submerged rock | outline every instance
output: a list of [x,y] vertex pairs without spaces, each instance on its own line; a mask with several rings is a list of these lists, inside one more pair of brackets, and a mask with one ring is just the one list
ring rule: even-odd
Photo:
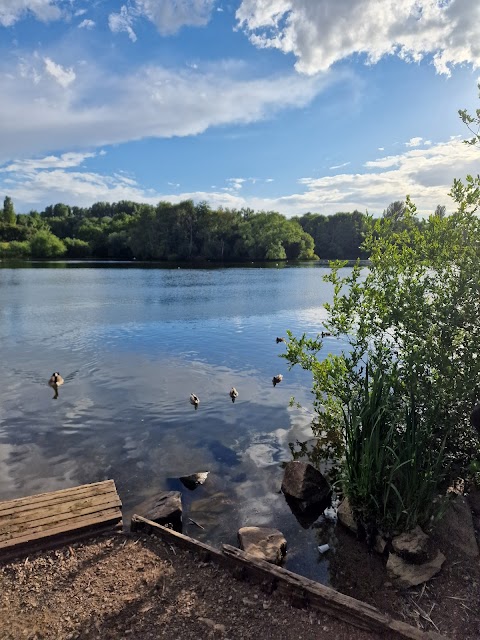
[[238,532],[238,536],[240,547],[247,553],[255,557],[277,565],[281,564],[286,554],[287,543],[285,538],[281,532],[275,529],[260,527],[243,527]]
[[293,461],[286,464],[281,490],[285,495],[302,502],[307,506],[320,503],[325,503],[329,501],[331,496],[331,489],[329,483],[321,473],[309,463]]
[[162,525],[170,524],[177,532],[182,532],[182,510],[181,493],[177,491],[159,493],[143,515],[146,518]]
[[387,573],[396,586],[402,588],[409,588],[423,583],[429,580],[439,572],[446,558],[441,552],[438,552],[434,559],[428,562],[421,564],[411,564],[407,562],[399,556],[394,553],[390,553],[387,562]]
[[183,476],[179,478],[179,479],[185,487],[191,490],[195,489],[199,486],[204,484],[208,476],[209,472],[199,472],[197,473],[191,474],[187,476]]

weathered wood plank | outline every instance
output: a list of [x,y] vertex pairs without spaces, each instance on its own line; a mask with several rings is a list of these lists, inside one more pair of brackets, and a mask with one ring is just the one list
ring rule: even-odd
[[53,525],[72,518],[73,517],[79,517],[112,508],[117,508],[118,514],[121,501],[110,496],[106,500],[101,496],[95,498],[64,504],[59,508],[52,511],[47,511],[38,513],[37,517],[31,519],[23,514],[19,521],[11,520],[5,523],[0,517],[0,547],[3,540],[10,539],[19,533],[26,532],[31,529]]
[[410,640],[446,640],[445,636],[432,632],[426,632],[394,619],[370,605],[338,592],[331,588],[259,559],[229,545],[223,545],[223,553],[264,579],[276,580],[277,586],[281,592],[299,597],[307,604],[317,609],[341,619],[360,628],[381,632],[394,632],[401,636]]
[[423,631],[407,624],[393,619],[372,606],[287,570],[255,558],[229,545],[223,545],[222,552],[204,543],[174,531],[140,516],[132,515],[131,530],[157,534],[164,540],[199,554],[235,573],[247,576],[264,584],[270,585],[272,590],[276,589],[288,597],[294,597],[306,605],[360,628],[385,634],[389,638],[394,637],[412,640],[448,640],[445,636],[432,632]]
[[50,537],[77,529],[82,529],[85,527],[91,527],[97,524],[105,524],[111,522],[117,522],[121,524],[122,515],[118,508],[113,508],[77,517],[73,517],[65,520],[54,526],[51,524],[38,526],[22,533],[24,535],[18,535],[10,539],[5,539],[0,542],[0,550],[25,543],[45,537]]
[[13,508],[0,513],[0,529],[7,524],[14,524],[26,522],[50,515],[80,508],[83,503],[83,505],[115,502],[119,502],[119,498],[116,491],[108,491],[110,492],[91,495],[85,494],[62,501],[57,501],[53,503],[37,503],[32,509],[26,509],[26,507]]
[[47,493],[37,494],[32,496],[5,501],[0,502],[0,516],[5,515],[12,509],[29,510],[37,506],[41,503],[52,504],[58,501],[63,502],[73,499],[78,496],[89,495],[99,495],[107,492],[116,491],[114,480],[107,480],[101,482],[84,485]]

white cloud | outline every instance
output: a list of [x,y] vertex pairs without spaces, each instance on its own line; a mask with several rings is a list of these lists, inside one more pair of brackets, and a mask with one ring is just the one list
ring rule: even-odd
[[[143,188],[133,176],[118,172],[109,176],[82,170],[84,161],[95,156],[92,152],[83,154],[73,153],[14,162],[0,170],[0,191],[3,183],[16,203],[19,211],[37,208],[60,201],[87,207],[96,201],[116,201],[124,199],[155,204],[161,200],[177,202],[187,199],[208,201],[213,207],[251,207],[257,210],[276,210],[287,215],[303,214],[309,211],[330,214],[340,211],[366,210],[379,215],[392,201],[404,199],[407,194],[411,196],[420,213],[432,213],[438,204],[449,204],[448,193],[454,178],[478,171],[479,149],[465,145],[459,140],[456,139],[436,144],[427,149],[412,149],[393,157],[366,162],[364,173],[348,173],[317,178],[301,178],[299,192],[268,198],[257,195],[242,196],[237,188],[228,187],[226,191],[212,186],[210,191],[178,191],[178,183],[169,184],[174,192],[169,193]],[[229,184],[241,184],[252,179],[233,178],[229,180]]]
[[132,42],[136,42],[137,38],[136,34],[133,29],[133,16],[130,12],[127,6],[123,5],[121,8],[120,13],[117,14],[113,13],[109,15],[108,21],[110,30],[115,33],[126,32]]
[[11,26],[16,22],[30,13],[38,20],[46,22],[59,19],[62,15],[61,6],[63,4],[62,0],[1,0],[0,5],[0,25],[7,27]]
[[384,147],[378,147],[379,152],[380,151],[384,151]]
[[336,165],[329,167],[330,170],[334,170],[348,166],[350,163],[351,165],[350,161],[344,163],[337,165]]
[[51,60],[49,57],[44,58],[45,69],[48,74],[55,79],[58,84],[64,88],[68,87],[75,80],[76,76],[75,71],[71,68],[65,68]]
[[329,77],[310,78],[293,73],[265,78],[254,78],[243,67],[233,71],[231,66],[211,66],[204,72],[183,69],[176,71],[154,66],[141,67],[125,75],[104,71],[94,65],[79,65],[76,70],[54,63],[51,59],[32,56],[13,69],[10,61],[0,62],[0,83],[3,89],[0,104],[0,164],[16,157],[27,157],[66,148],[84,149],[145,138],[196,135],[214,126],[257,122],[285,108],[298,108],[308,104],[334,79]]
[[335,63],[356,54],[364,54],[368,63],[374,64],[386,55],[395,55],[408,62],[418,62],[426,56],[432,56],[437,73],[449,75],[451,66],[468,62],[475,67],[480,66],[480,2],[476,0],[366,0],[251,0],[242,0],[236,14],[239,26],[247,32],[252,43],[258,47],[276,48],[285,53],[292,53],[297,57],[296,67],[301,73],[312,74],[329,69]]
[[139,14],[144,16],[154,23],[159,31],[162,35],[170,35],[175,33],[185,26],[203,26],[207,24],[216,0],[163,0],[159,3],[158,0],[135,0],[136,9]]
[[91,29],[95,26],[95,22],[92,20],[88,19],[84,19],[78,26],[78,28],[82,28]]
[[409,141],[405,143],[405,146],[410,147],[417,147],[421,145],[423,140],[423,138],[421,137],[412,137]]

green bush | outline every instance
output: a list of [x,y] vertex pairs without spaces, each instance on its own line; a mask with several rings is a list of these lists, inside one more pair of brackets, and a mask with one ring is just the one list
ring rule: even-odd
[[50,232],[45,230],[43,230],[36,233],[30,241],[31,251],[31,255],[36,258],[55,258],[63,256],[66,251],[66,246],[62,241]]
[[13,258],[30,257],[30,243],[27,241],[12,241],[10,242],[0,242],[0,256],[3,258]]
[[89,243],[83,240],[72,238],[63,238],[63,242],[66,248],[67,256],[68,258],[77,259],[85,258],[91,255]]

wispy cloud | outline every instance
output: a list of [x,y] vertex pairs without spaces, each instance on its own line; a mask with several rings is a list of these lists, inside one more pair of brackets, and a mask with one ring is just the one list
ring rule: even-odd
[[125,4],[120,8],[120,13],[112,13],[109,15],[108,22],[110,30],[115,33],[126,32],[132,42],[136,42],[137,38],[135,31],[133,29],[133,25],[134,17],[129,9]]
[[55,79],[58,84],[64,88],[68,87],[75,80],[76,76],[75,71],[71,68],[65,68],[51,60],[50,58],[46,57],[44,60],[46,73]]
[[95,27],[95,22],[92,20],[88,19],[84,19],[78,26],[78,28],[82,28],[91,29]]
[[421,145],[423,140],[423,138],[421,137],[412,137],[409,141],[405,143],[405,146],[410,147],[417,147]]
[[329,167],[330,170],[334,170],[345,167],[351,164],[351,162],[349,161],[338,165],[336,165]]

